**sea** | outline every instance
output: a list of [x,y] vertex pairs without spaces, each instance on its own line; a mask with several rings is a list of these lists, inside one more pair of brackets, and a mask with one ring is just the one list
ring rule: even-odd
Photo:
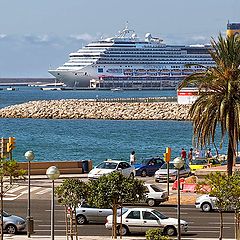
[[[13,158],[18,161],[26,161],[23,154],[30,149],[35,153],[35,161],[61,161],[84,160],[93,160],[93,166],[106,159],[121,159],[129,161],[130,152],[134,150],[136,153],[137,162],[149,157],[158,156],[163,157],[166,147],[171,147],[172,151],[172,158],[180,156],[181,149],[185,148],[187,152],[192,146],[192,123],[187,121],[131,120],[84,120],[27,119],[8,119],[0,118],[0,137],[7,138],[11,136],[16,138],[16,147],[13,151]],[[8,106],[36,100],[66,99],[127,98],[171,96],[176,96],[176,91],[156,90],[116,91],[118,92],[89,90],[81,91],[43,91],[38,88],[30,87],[17,87],[16,91],[0,90],[0,108]]]

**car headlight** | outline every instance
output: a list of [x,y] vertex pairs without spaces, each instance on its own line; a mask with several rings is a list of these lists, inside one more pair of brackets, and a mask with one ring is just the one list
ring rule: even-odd
[[24,220],[20,220],[16,223],[19,225],[24,225],[26,222]]

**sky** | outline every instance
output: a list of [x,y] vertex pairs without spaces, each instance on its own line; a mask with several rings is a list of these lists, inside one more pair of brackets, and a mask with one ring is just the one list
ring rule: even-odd
[[74,52],[86,44],[94,40],[98,40],[102,37],[110,37],[115,35],[124,28],[127,22],[130,29],[134,29],[139,37],[143,38],[146,33],[150,32],[153,36],[162,38],[166,44],[204,44],[210,42],[211,37],[216,38],[219,33],[225,34],[227,22],[240,22],[240,0],[146,0],[89,0],[0,0],[0,78],[5,77],[52,77],[48,72],[48,68],[55,68],[61,65],[68,60],[69,53]]

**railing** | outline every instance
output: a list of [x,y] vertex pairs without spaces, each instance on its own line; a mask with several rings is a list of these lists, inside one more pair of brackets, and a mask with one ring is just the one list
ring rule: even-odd
[[89,101],[102,102],[133,102],[131,103],[138,102],[177,102],[177,97],[150,97],[146,98],[103,98],[89,99]]

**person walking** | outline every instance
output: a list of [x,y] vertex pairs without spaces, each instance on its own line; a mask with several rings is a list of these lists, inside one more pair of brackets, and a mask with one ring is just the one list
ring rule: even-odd
[[187,154],[184,148],[182,148],[181,155],[182,160],[184,160],[185,162]]
[[136,163],[136,160],[135,151],[132,151],[130,155],[130,164],[132,165]]
[[208,158],[212,158],[212,156],[211,149],[209,148],[206,153],[206,157]]
[[189,166],[189,162],[190,164],[193,158],[193,148],[190,148],[189,152],[188,153],[188,164]]

